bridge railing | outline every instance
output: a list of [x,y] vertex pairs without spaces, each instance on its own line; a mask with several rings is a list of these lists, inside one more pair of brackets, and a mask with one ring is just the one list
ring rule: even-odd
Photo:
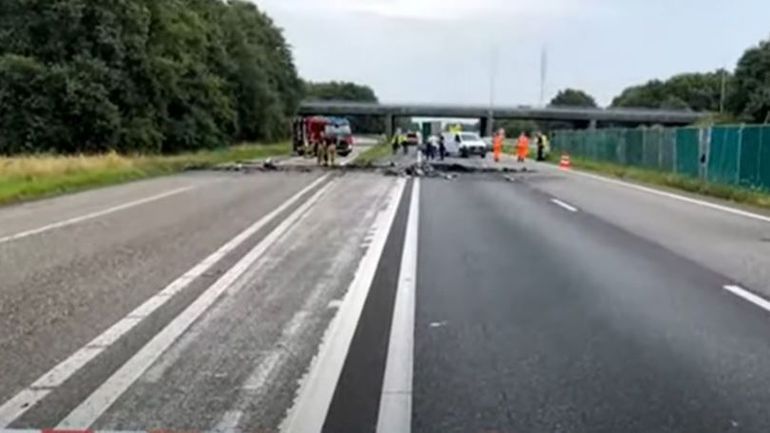
[[610,129],[563,131],[556,131],[552,140],[553,151],[593,160],[663,171],[716,183],[728,184],[770,191],[770,126],[758,125],[735,125],[725,126],[666,128]]
[[462,104],[369,103],[340,101],[304,101],[299,108],[299,115],[360,115],[414,117],[447,117],[452,118],[461,117],[472,118],[519,119],[613,122],[622,122],[642,124],[683,125],[693,123],[709,114],[686,111],[634,108],[617,108],[553,107],[505,106],[498,105],[494,107]]

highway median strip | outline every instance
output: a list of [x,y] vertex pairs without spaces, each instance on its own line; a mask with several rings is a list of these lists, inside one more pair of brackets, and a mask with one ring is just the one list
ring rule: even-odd
[[418,254],[420,191],[420,178],[414,180],[409,209],[403,249],[399,271],[398,284],[392,320],[376,430],[377,433],[385,433],[394,432],[411,433],[414,359],[414,328],[416,308],[417,258]]
[[349,164],[351,167],[364,168],[370,168],[375,166],[378,161],[382,161],[392,154],[392,147],[385,141],[383,141],[367,149],[359,155]]
[[352,341],[389,235],[391,231],[406,184],[405,179],[397,179],[391,190],[386,204],[379,212],[372,226],[369,243],[365,253],[359,262],[353,278],[335,315],[325,331],[316,355],[313,359],[301,384],[293,405],[281,423],[280,431],[287,433],[309,433],[322,431]]

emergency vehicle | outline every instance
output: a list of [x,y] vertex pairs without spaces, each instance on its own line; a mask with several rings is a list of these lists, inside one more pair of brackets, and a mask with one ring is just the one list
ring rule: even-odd
[[332,144],[336,146],[337,154],[344,157],[348,155],[352,152],[353,142],[352,130],[349,121],[344,118],[317,116],[303,118],[297,118],[293,123],[293,147],[296,154],[302,155],[306,153],[314,156],[318,154],[318,149],[321,144],[328,145]]

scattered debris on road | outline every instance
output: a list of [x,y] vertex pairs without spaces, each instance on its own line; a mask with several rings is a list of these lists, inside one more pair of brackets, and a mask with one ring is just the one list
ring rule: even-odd
[[274,171],[278,169],[277,165],[274,163],[272,159],[268,159],[264,161],[263,165],[263,169],[265,170]]
[[486,173],[497,174],[504,173],[505,180],[512,183],[517,179],[509,174],[535,172],[525,167],[520,168],[500,166],[481,166],[467,165],[460,162],[423,161],[419,162],[412,162],[401,165],[391,161],[378,165],[359,166],[355,165],[343,165],[331,167],[301,164],[282,163],[273,159],[255,161],[241,161],[225,164],[215,167],[215,170],[241,172],[247,174],[255,172],[279,171],[309,173],[307,172],[335,170],[342,172],[349,172],[368,171],[381,173],[386,176],[405,177],[438,178],[450,181],[459,178],[461,174],[471,174]]

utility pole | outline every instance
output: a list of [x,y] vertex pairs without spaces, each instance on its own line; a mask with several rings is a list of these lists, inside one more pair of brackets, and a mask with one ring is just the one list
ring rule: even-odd
[[545,92],[546,83],[547,75],[547,65],[548,61],[547,54],[547,49],[545,45],[544,45],[541,52],[540,73],[540,100],[539,102],[541,107],[544,106]]
[[[490,58],[490,74],[489,97],[488,123],[487,130],[491,131],[493,127],[494,117],[495,92],[498,56],[498,47],[496,43],[493,43]],[[487,131],[481,131],[482,136]]]
[[723,115],[724,109],[725,98],[726,90],[726,72],[727,74],[726,68],[722,68],[721,87],[720,96],[719,113]]

